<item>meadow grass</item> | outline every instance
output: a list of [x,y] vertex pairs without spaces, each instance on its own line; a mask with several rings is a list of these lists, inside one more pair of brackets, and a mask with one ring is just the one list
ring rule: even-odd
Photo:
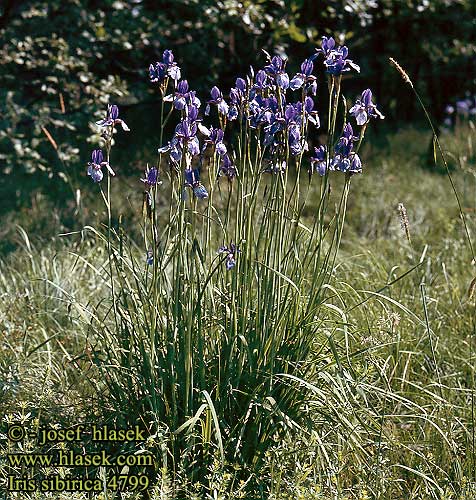
[[[446,179],[419,167],[431,135],[409,129],[391,138],[386,148],[362,152],[367,158],[365,176],[355,179],[350,192],[347,217],[338,262],[326,285],[328,293],[321,305],[319,322],[306,353],[305,377],[288,372],[283,391],[297,391],[296,410],[301,425],[290,423],[286,434],[272,429],[265,435],[269,445],[254,473],[253,493],[243,487],[243,464],[252,461],[223,462],[221,453],[230,443],[215,422],[218,397],[199,399],[189,431],[185,448],[209,456],[205,473],[196,476],[212,498],[381,498],[471,498],[474,493],[474,364],[473,360],[474,298],[467,295],[475,274],[451,188]],[[20,230],[18,249],[2,261],[0,277],[2,345],[0,364],[2,372],[2,414],[36,425],[39,420],[73,425],[81,418],[115,418],[132,403],[138,407],[130,413],[144,412],[143,400],[151,393],[122,385],[131,383],[131,375],[105,380],[102,356],[109,356],[108,374],[114,361],[130,354],[133,349],[112,343],[113,319],[99,315],[109,295],[107,252],[93,233],[46,241]],[[193,499],[195,486],[190,480],[191,452],[181,464],[169,450],[172,428],[158,428],[147,445],[159,458],[155,489],[150,498],[174,498],[180,489]],[[474,130],[460,130],[441,139],[457,160],[454,176],[471,231],[474,227]],[[153,373],[128,358],[125,364],[142,383]],[[397,209],[399,202],[406,206],[411,243],[402,230]],[[136,352],[150,348],[150,336],[140,334]],[[147,327],[139,306],[128,310]],[[2,478],[12,471],[3,459]],[[81,494],[64,494],[56,498],[82,498]],[[332,181],[333,192],[339,192],[339,180]],[[230,419],[226,405],[221,411],[224,419]],[[17,222],[28,228],[31,217]],[[120,397],[136,395],[121,404]],[[47,498],[39,493],[30,498]],[[229,278],[223,270],[221,281]],[[303,223],[311,216],[304,212]],[[262,413],[273,411],[263,406]]]

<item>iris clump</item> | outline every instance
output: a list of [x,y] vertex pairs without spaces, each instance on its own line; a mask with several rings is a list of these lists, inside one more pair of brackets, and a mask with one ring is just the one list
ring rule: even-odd
[[[170,49],[163,52],[162,60],[149,65],[149,77],[161,96],[156,164],[139,179],[145,187],[143,206],[143,241],[139,244],[112,225],[110,197],[103,194],[108,211],[109,277],[114,321],[101,323],[109,399],[107,406],[121,422],[147,421],[152,433],[166,428],[166,453],[157,449],[157,456],[170,456],[175,471],[186,472],[190,483],[209,477],[207,472],[218,463],[222,471],[232,463],[238,478],[256,486],[263,461],[272,443],[312,424],[309,413],[301,411],[309,396],[309,377],[316,372],[310,355],[330,315],[326,305],[343,230],[347,197],[352,177],[363,170],[359,152],[370,118],[381,117],[367,89],[348,113],[342,97],[342,74],[359,67],[348,58],[348,48],[336,46],[334,39],[323,37],[321,48],[300,63],[295,74],[287,57],[267,54],[261,67],[237,78],[228,93],[215,86],[202,102],[185,78]],[[106,118],[97,124],[103,128],[107,160],[96,150],[87,170],[97,183],[110,160],[114,125],[123,125],[117,106],[109,106]],[[344,173],[339,201],[331,197],[334,171]],[[328,76],[328,87],[319,90],[315,72],[320,66]],[[173,136],[163,139],[165,124],[175,118]],[[329,91],[328,110],[320,107],[322,92]],[[319,129],[326,139],[322,144],[311,139]],[[358,129],[357,133],[349,122],[355,116]],[[212,486],[203,486],[207,494],[213,496]],[[318,209],[309,210],[310,198]],[[157,203],[158,192],[166,206]]]

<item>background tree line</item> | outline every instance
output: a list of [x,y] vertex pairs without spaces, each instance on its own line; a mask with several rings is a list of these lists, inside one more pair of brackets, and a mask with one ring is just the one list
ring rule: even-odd
[[[147,65],[159,59],[164,48],[172,49],[192,87],[206,100],[210,86],[217,84],[226,93],[236,78],[264,61],[261,49],[291,56],[290,73],[298,69],[298,63],[312,53],[323,35],[332,36],[349,46],[351,58],[365,69],[363,76],[353,75],[349,87],[356,92],[346,97],[354,100],[364,88],[370,87],[387,118],[385,126],[393,128],[420,118],[420,113],[398,75],[388,63],[388,56],[395,57],[410,74],[427,102],[436,121],[441,121],[446,104],[474,90],[476,70],[476,4],[471,0],[336,0],[323,2],[312,0],[175,0],[171,1],[133,0],[3,0],[0,4],[0,170],[3,180],[8,174],[20,175],[42,171],[56,177],[64,175],[63,163],[74,164],[89,161],[79,145],[94,131],[92,125],[110,100],[119,103],[125,118],[135,132],[154,130],[158,109],[158,92],[148,81]],[[144,151],[151,147],[156,152],[157,138],[149,135],[149,144],[140,139],[146,134],[137,133],[128,137],[123,153],[132,165],[143,160]]]

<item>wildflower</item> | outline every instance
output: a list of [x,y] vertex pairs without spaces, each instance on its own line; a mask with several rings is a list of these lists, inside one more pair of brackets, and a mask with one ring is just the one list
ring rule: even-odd
[[244,94],[246,90],[246,83],[244,79],[242,78],[237,78],[235,84],[236,88]]
[[335,152],[344,156],[348,157],[353,147],[353,142],[357,139],[353,135],[353,130],[351,124],[347,123],[344,128],[343,136],[340,138],[335,147]]
[[178,164],[180,163],[182,155],[182,150],[179,139],[178,137],[174,136],[172,140],[167,143],[168,144],[158,149],[158,153],[161,154],[169,151],[169,156],[173,163]]
[[180,80],[181,76],[181,72],[179,67],[175,61],[174,63],[174,58],[173,54],[171,50],[164,50],[162,58],[162,62],[156,62],[154,66],[154,64],[150,64],[149,69],[149,76],[152,83],[162,83],[169,77],[176,81]]
[[251,128],[257,129],[260,125],[269,121],[266,118],[266,108],[262,104],[262,100],[260,96],[256,96],[250,103],[249,108],[249,113],[248,118]]
[[314,148],[314,156],[311,157],[311,167],[309,172],[311,175],[313,171],[317,172],[321,176],[325,175],[326,169],[326,163],[327,153],[326,146],[322,145],[317,148]]
[[199,177],[199,169],[186,169],[184,173],[185,177],[185,185],[192,188],[194,194],[197,198],[202,199],[208,198],[208,193],[205,187],[201,183]]
[[285,90],[290,86],[289,76],[287,74],[284,70],[285,60],[279,56],[274,56],[269,64],[263,69],[275,79],[277,86]]
[[361,99],[357,100],[355,105],[350,109],[349,113],[355,117],[357,122],[357,125],[361,126],[368,122],[372,118],[378,118],[383,119],[384,117],[377,108],[375,104],[372,103],[372,93],[370,89],[365,89],[362,93]]
[[322,52],[324,56],[324,57],[328,57],[330,54],[334,49],[336,44],[334,38],[332,37],[326,38],[328,37],[324,36],[323,35],[321,45],[321,49],[316,49],[317,53]]
[[158,179],[158,170],[156,167],[152,167],[150,170],[148,166],[147,167],[145,173],[145,178],[141,179],[140,180],[145,183],[147,187],[155,186],[156,185],[161,183]]
[[99,150],[93,150],[91,160],[91,162],[88,162],[88,167],[87,174],[92,178],[94,182],[99,183],[103,178],[102,167],[106,167],[111,175],[116,175],[112,169],[107,161],[104,161],[102,150],[98,149]]
[[351,156],[351,161],[350,166],[348,170],[349,173],[353,174],[362,172],[362,164],[360,158],[357,153],[352,153]]
[[149,66],[149,76],[151,83],[162,83],[166,79],[168,75],[167,68],[166,64],[160,62],[156,62],[155,65],[151,63]]
[[230,89],[230,104],[227,117],[230,121],[237,119],[239,113],[239,109],[242,109],[246,88],[246,82],[241,78],[237,78],[235,88]]
[[167,65],[168,66],[172,66],[174,63],[174,57],[172,51],[168,49],[166,49],[163,53],[163,63]]
[[146,257],[146,261],[147,265],[152,265],[154,261],[154,257],[153,252],[150,248],[147,252]]
[[445,113],[448,114],[453,114],[455,110],[455,108],[451,105],[447,105],[445,109]]
[[[193,95],[189,90],[189,85],[187,80],[181,80],[177,85],[174,94],[170,94],[164,97],[165,102],[173,102],[174,107],[178,110],[184,110],[188,102],[194,105],[196,100],[194,92]],[[198,107],[200,104],[198,101]]]
[[318,112],[314,110],[314,100],[309,96],[308,95],[305,99],[304,103],[304,107],[308,121],[312,123],[316,128],[320,128],[320,120],[318,114]]
[[254,89],[259,90],[263,90],[268,87],[267,82],[267,75],[265,71],[263,70],[259,70],[256,74],[255,79],[255,83],[253,87]]
[[186,145],[190,154],[195,155],[200,154],[200,147],[198,138],[196,136],[198,128],[197,123],[193,122],[188,119],[183,119],[177,126],[175,130],[175,135],[181,144],[184,149]]
[[202,126],[199,130],[207,136],[207,138],[204,142],[204,145],[202,149],[203,153],[209,144],[215,147],[215,150],[218,155],[222,156],[226,155],[227,151],[226,146],[223,141],[224,135],[224,131],[219,128],[213,128],[213,127],[209,130]]
[[306,143],[301,141],[301,135],[300,126],[296,123],[292,123],[288,129],[288,139],[290,150],[293,155],[297,155],[301,153],[303,149],[306,149]]
[[236,177],[237,173],[236,167],[233,164],[231,160],[227,154],[226,153],[223,157],[220,167],[219,174],[223,174],[224,175],[230,180],[231,180]]
[[460,100],[456,101],[456,110],[459,115],[468,115],[471,106],[471,102],[468,98],[464,100]]
[[225,100],[224,100],[222,92],[218,89],[219,88],[215,86],[210,90],[211,100],[209,100],[206,108],[205,115],[208,115],[210,111],[210,104],[214,104],[217,105],[218,111],[221,114],[226,116],[228,112],[229,107]]
[[103,128],[120,124],[125,132],[130,130],[126,123],[121,119],[119,119],[119,110],[117,105],[108,105],[107,114],[106,118],[95,123]]
[[302,87],[306,83],[315,83],[316,79],[311,73],[312,73],[314,65],[311,59],[306,59],[301,65],[301,72],[296,74],[290,82],[289,86],[292,90],[296,90]]
[[241,251],[232,241],[229,246],[221,246],[218,250],[218,254],[226,253],[226,266],[227,270],[231,270],[236,265],[236,261],[237,253],[240,253]]
[[174,56],[171,50],[164,50],[164,53],[162,55],[162,59],[164,63],[167,67],[167,73],[171,78],[177,82],[180,78],[182,76],[179,68],[174,60]]
[[337,76],[354,68],[358,72],[360,72],[360,67],[351,60],[347,59],[348,53],[348,48],[345,46],[340,46],[336,47],[335,41],[332,37],[328,38],[324,36],[322,39],[321,49],[316,49],[316,54],[309,59],[313,60],[321,52],[325,57],[324,63],[326,67],[326,71],[333,76]]
[[351,124],[347,123],[344,128],[343,135],[336,144],[334,149],[336,154],[332,160],[330,166],[330,170],[339,170],[350,174],[361,173],[362,171],[362,166],[360,158],[356,153],[352,151],[354,142],[358,138],[353,136],[353,130]]

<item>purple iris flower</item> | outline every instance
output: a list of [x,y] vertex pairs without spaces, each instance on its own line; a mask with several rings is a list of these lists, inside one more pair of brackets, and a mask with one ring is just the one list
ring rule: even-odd
[[149,68],[149,76],[151,83],[161,83],[165,80],[168,75],[167,68],[166,64],[160,62],[156,62],[155,65],[150,63]]
[[224,135],[224,131],[219,128],[214,128],[212,126],[209,130],[202,126],[201,130],[208,138],[204,141],[204,145],[201,152],[204,152],[208,145],[214,146],[216,153],[222,156],[226,155],[227,151],[226,146],[223,141]]
[[164,101],[169,102],[173,101],[174,107],[179,110],[183,110],[187,103],[187,97],[189,94],[189,86],[187,80],[181,80],[177,85],[174,95],[169,95],[164,97]]
[[348,53],[348,48],[345,46],[340,46],[336,47],[335,41],[332,37],[328,38],[324,36],[322,39],[321,49],[316,49],[316,54],[309,59],[313,60],[318,54],[322,53],[325,59],[324,63],[326,67],[326,71],[333,76],[337,76],[352,69],[353,69],[360,73],[360,67],[351,60],[347,59]]
[[236,106],[230,106],[228,111],[227,118],[227,119],[231,121],[235,120],[238,116],[239,114],[238,110]]
[[181,72],[179,67],[175,61],[174,63],[174,58],[173,54],[171,50],[165,50],[163,53],[163,64],[165,64],[167,69],[167,73],[172,79],[176,81],[180,80],[181,76]]
[[314,100],[309,96],[308,95],[305,99],[304,103],[304,107],[308,120],[317,128],[321,127],[320,126],[320,120],[318,114],[318,112],[314,110]]
[[146,261],[147,265],[152,265],[154,260],[154,257],[153,252],[150,248],[147,252],[146,257]]
[[185,142],[192,140],[196,136],[197,130],[197,124],[188,120],[189,119],[184,119],[176,126],[175,133],[177,137],[181,139]]
[[186,112],[187,118],[190,122],[194,122],[198,121],[199,110],[197,106],[193,104],[186,106]]
[[318,53],[322,52],[325,58],[326,57],[330,54],[330,52],[334,50],[336,45],[333,37],[326,38],[328,37],[324,36],[323,35],[321,45],[321,49],[316,49]]
[[296,90],[300,88],[307,83],[315,83],[316,79],[312,74],[313,69],[314,65],[311,59],[306,59],[301,65],[301,72],[296,74],[290,82],[289,86],[292,90]]
[[453,114],[455,110],[454,106],[450,105],[447,105],[445,109],[445,113],[449,114]]
[[208,193],[205,187],[201,183],[199,177],[199,169],[187,169],[184,171],[185,179],[185,184],[187,187],[191,187],[194,194],[197,198],[202,199],[208,198]]
[[355,105],[350,109],[349,113],[356,118],[357,125],[361,126],[368,122],[372,118],[378,118],[383,119],[384,117],[377,108],[375,104],[372,103],[372,93],[370,89],[365,89],[362,93],[361,99],[357,99]]
[[344,156],[344,157],[348,157],[353,148],[353,144],[352,140],[347,138],[343,136],[339,140],[335,146],[335,151],[336,153]]
[[163,154],[161,153],[169,152],[169,157],[172,162],[177,165],[180,163],[182,156],[182,151],[181,142],[178,137],[174,136],[172,140],[167,143],[168,144],[158,149],[158,153]]
[[286,72],[282,72],[277,74],[276,78],[276,82],[279,87],[285,90],[289,88],[290,82],[289,77]]
[[237,106],[241,105],[243,95],[240,90],[236,88],[232,88],[229,95],[230,97],[230,102],[233,106]]
[[332,160],[331,167],[330,165],[330,170],[339,170],[343,172],[346,172],[350,167],[351,162],[350,161],[349,157],[339,154],[337,154]]
[[255,79],[255,83],[253,87],[254,89],[258,90],[262,90],[268,87],[267,82],[267,75],[265,71],[263,70],[259,70],[256,74]]
[[171,50],[164,50],[162,58],[162,62],[157,62],[154,64],[150,64],[149,69],[149,76],[152,83],[157,83],[161,84],[169,77],[176,81],[180,80],[181,76],[181,72],[179,67],[175,61],[174,63],[174,58],[173,54]]
[[353,130],[352,126],[350,122],[349,122],[345,124],[343,131],[343,137],[344,137],[349,140],[357,141],[358,139],[358,137],[354,136]]
[[175,108],[179,110],[184,110],[187,106],[191,106],[200,107],[200,100],[196,96],[196,91],[189,91],[189,85],[187,80],[182,80],[178,83],[173,95],[171,94],[164,97],[165,102],[173,102]]
[[237,173],[236,167],[233,164],[231,160],[227,154],[225,154],[220,165],[219,175],[223,174],[224,175],[230,180],[231,180],[236,177]]
[[207,108],[206,109],[205,114],[208,115],[210,110],[210,104],[214,104],[217,105],[219,113],[226,116],[228,112],[228,105],[224,99],[222,92],[215,85],[210,92],[211,98],[208,102]]
[[275,79],[277,86],[285,90],[290,86],[289,76],[287,74],[284,70],[285,60],[279,56],[274,56],[271,60],[270,64],[265,66],[264,70]]
[[325,146],[322,145],[317,148],[314,148],[314,156],[311,157],[311,165],[310,174],[315,171],[321,176],[325,175],[326,169],[326,165],[327,151]]
[[290,150],[293,155],[297,155],[301,153],[303,149],[303,145],[301,141],[301,137],[300,126],[297,124],[291,124],[288,130],[288,138]]
[[226,266],[227,270],[231,270],[236,264],[236,260],[237,254],[241,252],[241,251],[232,241],[229,246],[221,246],[218,250],[218,254],[222,254],[222,253],[226,254]]
[[290,104],[286,106],[285,111],[285,119],[287,124],[294,122],[299,118],[302,110],[302,106],[301,103],[296,103],[296,105]]
[[332,160],[330,167],[330,170],[338,170],[352,174],[362,172],[362,166],[360,158],[356,153],[352,151],[354,142],[358,138],[353,136],[353,130],[351,124],[347,123],[345,126],[343,135],[339,140],[334,149],[335,149],[336,154]]
[[167,66],[171,66],[174,62],[174,57],[172,51],[167,49],[163,53],[163,63],[167,65]]
[[471,106],[471,102],[468,98],[464,100],[460,100],[456,101],[456,109],[458,114],[463,115],[467,115],[469,112]]
[[237,78],[235,88],[230,89],[230,104],[227,116],[227,118],[231,121],[235,120],[238,117],[240,108],[242,110],[244,99],[245,98],[246,84],[245,80],[241,78]]
[[[183,151],[186,150],[193,156],[200,154],[200,145],[197,136],[198,127],[201,125],[198,120],[191,120],[198,116],[198,109],[191,105],[188,109],[189,116],[182,120],[175,128],[175,134],[172,140],[165,146],[158,149],[159,153],[169,152],[169,156],[173,163],[178,164],[181,160]],[[207,130],[204,126],[200,128]]]
[[262,124],[267,122],[266,114],[269,109],[269,101],[265,99],[259,95],[255,95],[249,103],[249,113],[248,117],[250,124],[251,128],[258,128]]
[[230,102],[235,105],[238,106],[242,104],[246,91],[246,84],[245,80],[241,78],[237,78],[235,83],[235,87],[230,90]]
[[246,91],[246,81],[242,78],[237,78],[235,83],[235,87],[244,94]]
[[351,156],[351,162],[350,166],[348,170],[349,173],[353,174],[362,172],[362,164],[360,158],[357,153],[353,153]]
[[145,173],[145,178],[140,179],[141,181],[145,183],[147,187],[156,186],[156,185],[161,183],[158,179],[158,169],[155,167],[150,168],[147,166]]
[[104,161],[102,150],[98,149],[92,151],[91,162],[88,162],[88,167],[87,174],[92,178],[94,182],[99,183],[103,178],[102,167],[106,167],[111,175],[114,176],[115,174],[107,161]]
[[119,119],[119,110],[117,105],[108,105],[106,118],[95,123],[99,126],[105,128],[105,127],[114,126],[120,124],[125,132],[130,130],[126,123],[121,119]]
[[350,60],[346,59],[346,55],[342,55],[347,53],[347,47],[341,47],[346,50],[337,51],[333,52],[324,62],[328,73],[332,75],[337,76],[352,69],[354,69],[359,72],[361,68]]
[[193,122],[188,119],[185,119],[176,126],[175,133],[176,138],[179,140],[183,148],[188,147],[188,151],[193,155],[198,155],[200,152],[200,147],[198,138],[196,137],[198,126],[196,122]]

